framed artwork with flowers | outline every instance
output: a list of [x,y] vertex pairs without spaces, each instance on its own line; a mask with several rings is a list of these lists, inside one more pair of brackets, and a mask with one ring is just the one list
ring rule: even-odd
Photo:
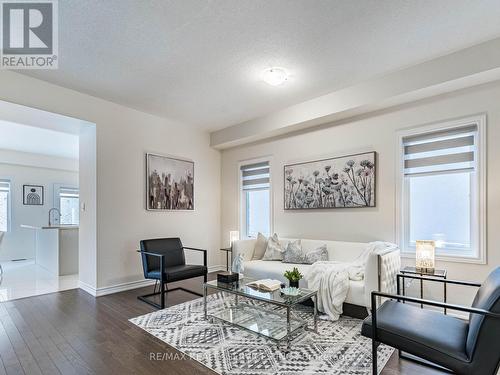
[[292,164],[284,166],[284,210],[290,210],[375,207],[376,203],[376,151],[314,161]]

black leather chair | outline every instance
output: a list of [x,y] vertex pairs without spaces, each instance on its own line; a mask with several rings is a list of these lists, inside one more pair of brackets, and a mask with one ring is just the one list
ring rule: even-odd
[[[467,307],[408,297],[399,296],[399,284],[401,275],[398,275],[398,294],[394,295],[378,292],[372,292],[371,304],[372,315],[364,320],[361,334],[372,339],[372,373],[377,374],[377,347],[380,342],[398,349],[399,353],[403,351],[426,361],[426,364],[439,367],[458,374],[479,374],[483,375],[496,374],[500,364],[500,350],[499,346],[500,330],[500,266],[492,271],[483,284],[430,278],[429,277],[404,275],[405,278],[421,279],[436,282],[468,286],[479,287],[471,308]],[[419,306],[402,303],[411,302],[470,313],[468,321],[448,315],[444,315],[439,311],[423,309]],[[377,297],[389,298],[377,309]]]
[[[140,250],[137,251],[141,254],[144,276],[147,279],[151,279],[156,280],[154,292],[137,298],[157,308],[165,309],[165,293],[176,290],[180,290],[200,296],[202,294],[180,287],[168,290],[167,283],[203,276],[206,283],[207,279],[207,250],[183,246],[180,238],[160,238],[140,241]],[[185,250],[191,250],[203,253],[203,265],[186,265],[185,258]],[[148,298],[156,295],[160,295],[160,304],[153,302]],[[159,291],[155,290],[159,282]]]

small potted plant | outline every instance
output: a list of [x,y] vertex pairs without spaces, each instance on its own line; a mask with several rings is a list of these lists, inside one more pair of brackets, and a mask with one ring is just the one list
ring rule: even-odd
[[299,282],[303,277],[303,276],[295,266],[292,271],[286,271],[283,276],[289,280],[289,286],[292,287],[298,288],[299,286]]

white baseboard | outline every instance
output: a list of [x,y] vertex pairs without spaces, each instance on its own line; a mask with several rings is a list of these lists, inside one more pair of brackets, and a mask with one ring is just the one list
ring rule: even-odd
[[[81,281],[79,281],[79,288],[96,297],[107,295],[120,292],[143,287],[154,285],[155,281],[142,279],[142,280],[135,281],[124,283],[119,284],[111,286],[96,288],[92,286]],[[208,267],[208,272],[226,271],[226,265],[216,265]]]
[[104,287],[97,288],[96,297],[102,296],[129,290],[134,289],[150,286],[155,284],[155,280],[146,280],[142,280],[125,283],[120,284],[112,286]]
[[213,272],[222,271],[226,271],[226,265],[215,265],[217,266],[212,266],[208,267],[208,271],[209,273]]
[[141,280],[125,283],[115,285],[106,287],[96,288],[85,283],[80,281],[79,284],[79,288],[90,294],[95,297],[103,296],[106,295],[120,292],[133,289],[154,285],[155,281],[153,280]]
[[96,296],[96,288],[84,282],[80,281],[79,282],[79,288],[83,290],[93,296]]

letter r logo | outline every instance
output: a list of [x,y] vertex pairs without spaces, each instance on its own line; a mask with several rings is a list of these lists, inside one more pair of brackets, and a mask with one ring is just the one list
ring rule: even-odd
[[26,54],[49,55],[53,53],[53,4],[50,2],[16,2],[2,2],[2,37],[3,54]]

